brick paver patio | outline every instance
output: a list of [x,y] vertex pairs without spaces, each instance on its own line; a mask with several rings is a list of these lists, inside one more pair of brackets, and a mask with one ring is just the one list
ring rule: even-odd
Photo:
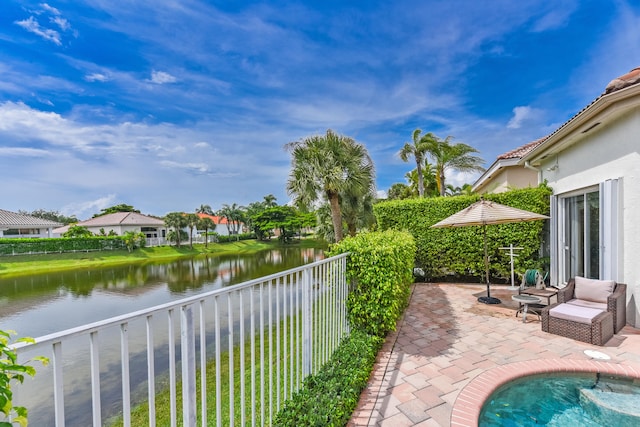
[[[434,284],[420,283],[414,285],[410,303],[395,332],[388,337],[379,355],[367,388],[363,392],[357,409],[348,426],[440,426],[473,425],[474,422],[461,421],[459,416],[467,407],[456,400],[466,386],[473,381],[477,383],[492,377],[494,372],[513,376],[515,370],[548,365],[550,370],[558,370],[560,365],[588,367],[597,363],[583,352],[588,349],[596,350],[610,356],[606,369],[630,369],[633,376],[640,377],[640,330],[627,326],[603,347],[599,347],[543,332],[537,316],[529,313],[525,322],[515,316],[517,305],[510,297],[518,291],[511,291],[508,286],[492,286],[491,294],[504,301],[498,305],[486,305],[477,302],[477,297],[486,294],[486,287],[481,285]],[[478,385],[473,383],[464,392],[461,401],[471,394],[470,390]],[[454,404],[457,413],[452,419]]]

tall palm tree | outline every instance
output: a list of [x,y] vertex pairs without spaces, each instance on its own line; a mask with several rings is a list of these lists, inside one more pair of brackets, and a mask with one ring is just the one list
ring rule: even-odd
[[399,157],[406,163],[412,156],[416,162],[418,179],[418,191],[419,197],[424,197],[424,191],[423,162],[426,153],[429,141],[433,139],[434,135],[430,133],[421,136],[422,130],[420,129],[415,129],[412,135],[412,142],[407,142],[402,148],[399,153]]
[[189,240],[190,248],[193,249],[193,231],[195,227],[196,229],[200,219],[197,214],[190,213],[185,215],[185,219],[186,225],[189,229]]
[[444,196],[446,192],[445,173],[449,169],[463,172],[480,171],[486,170],[481,166],[485,161],[481,158],[474,155],[478,150],[464,143],[451,144],[452,137],[448,136],[443,140],[435,136],[426,143],[426,152],[433,160],[435,164],[437,186],[440,196]]
[[167,214],[164,218],[165,225],[169,228],[173,228],[175,233],[177,246],[180,247],[181,245],[181,233],[182,229],[187,225],[186,218],[184,214],[180,212],[173,212]]
[[267,194],[269,195],[264,196],[264,200],[263,203],[266,209],[267,208],[273,207],[277,206],[276,200],[278,199],[272,194]]
[[342,241],[343,229],[340,202],[340,194],[348,190],[353,194],[364,195],[374,187],[374,168],[373,163],[365,147],[352,139],[338,134],[329,129],[325,135],[312,136],[296,142],[291,142],[284,147],[292,153],[292,167],[287,184],[287,192],[294,197],[294,202],[301,207],[308,208],[324,196],[329,203],[336,242]]
[[347,229],[350,236],[355,236],[358,229],[371,227],[370,226],[375,223],[375,217],[373,213],[373,208],[374,196],[371,191],[364,195],[352,194],[347,191],[347,192],[340,194],[342,216],[347,226]]
[[[440,194],[437,185],[435,166],[431,164],[425,157],[422,171],[423,181],[423,197],[434,197]],[[404,175],[413,194],[412,197],[416,197],[418,194],[418,174],[417,169],[414,169]]]
[[206,204],[202,204],[199,208],[196,209],[196,213],[202,213],[210,215],[213,215],[213,211],[210,205]]
[[208,234],[209,230],[214,231],[216,227],[216,225],[210,217],[203,217],[198,220],[197,228],[201,230],[204,230],[205,244],[205,248],[209,247],[208,246]]
[[243,221],[244,213],[241,207],[236,204],[238,203],[233,203],[232,205],[224,204],[220,210],[218,211],[218,215],[226,219],[227,224],[226,224],[229,235],[235,234],[237,236],[239,232],[240,225]]

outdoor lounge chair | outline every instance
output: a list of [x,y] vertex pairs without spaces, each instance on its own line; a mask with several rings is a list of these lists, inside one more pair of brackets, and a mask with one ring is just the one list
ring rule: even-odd
[[618,283],[612,281],[589,279],[577,276],[569,281],[566,287],[558,291],[557,298],[558,303],[545,307],[542,311],[542,330],[554,334],[597,345],[603,345],[626,324],[626,284]]

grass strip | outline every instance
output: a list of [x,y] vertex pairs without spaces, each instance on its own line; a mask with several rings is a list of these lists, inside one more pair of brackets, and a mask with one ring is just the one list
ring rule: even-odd
[[95,268],[176,259],[204,254],[213,254],[217,255],[228,254],[243,254],[262,251],[271,248],[296,246],[317,248],[323,246],[319,241],[312,239],[304,239],[290,244],[284,245],[276,241],[245,240],[225,243],[210,243],[207,248],[202,244],[194,244],[192,250],[188,245],[184,245],[179,248],[172,246],[163,246],[143,248],[129,252],[124,250],[27,255],[10,256],[0,257],[0,278],[40,273],[85,268]]

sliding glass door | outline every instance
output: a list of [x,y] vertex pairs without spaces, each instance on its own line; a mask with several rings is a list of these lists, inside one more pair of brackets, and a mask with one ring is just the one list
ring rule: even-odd
[[574,276],[581,276],[591,278],[599,278],[600,272],[600,208],[599,193],[597,189],[572,196],[564,198],[563,204],[564,216],[563,238],[564,254],[563,260],[564,266],[564,277],[565,281]]

